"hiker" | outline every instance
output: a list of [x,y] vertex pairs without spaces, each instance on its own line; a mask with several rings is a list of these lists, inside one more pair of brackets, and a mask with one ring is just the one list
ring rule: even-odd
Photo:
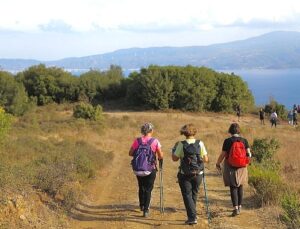
[[293,126],[296,127],[298,125],[297,120],[297,112],[298,114],[297,110],[294,110],[293,115]]
[[293,106],[293,113],[296,109],[297,112],[297,105],[295,103]]
[[259,112],[259,114],[261,125],[265,125],[264,121],[265,113],[262,107]]
[[238,121],[240,121],[241,112],[241,108],[240,105],[237,105],[236,110],[236,114],[238,118]]
[[[233,217],[240,214],[242,206],[243,198],[243,186],[248,183],[248,176],[247,165],[251,156],[251,154],[248,142],[246,139],[240,136],[240,127],[236,122],[230,125],[228,133],[232,136],[224,140],[222,151],[220,154],[216,163],[216,167],[219,172],[223,171],[222,170],[221,165],[224,159],[223,173],[223,177],[224,185],[230,187],[231,201],[232,201],[233,209],[232,215]],[[239,154],[241,153],[236,161],[234,156]]]
[[275,110],[270,116],[271,127],[271,129],[274,125],[276,129],[278,116]]
[[156,162],[156,157],[159,160],[163,160],[163,153],[161,150],[161,145],[157,138],[152,138],[154,126],[150,123],[145,123],[141,128],[141,132],[142,136],[135,139],[129,151],[129,156],[132,156],[133,158],[131,162],[133,170],[137,178],[139,189],[139,205],[144,217],[148,217],[151,198],[151,194],[156,176],[157,169]]
[[289,125],[293,125],[293,120],[294,114],[293,110],[290,110],[288,113],[287,117]]
[[180,130],[180,134],[185,136],[185,140],[178,142],[172,153],[172,160],[177,162],[180,158],[180,165],[179,170],[177,175],[180,188],[186,210],[187,215],[187,219],[184,223],[189,225],[197,224],[197,213],[196,209],[197,197],[200,185],[202,181],[204,169],[204,162],[208,162],[208,158],[206,149],[203,142],[194,138],[197,132],[196,127],[192,124],[185,124]]
[[271,112],[270,119],[271,125],[271,129],[273,126],[274,124],[276,129],[278,116],[275,110],[272,114]]

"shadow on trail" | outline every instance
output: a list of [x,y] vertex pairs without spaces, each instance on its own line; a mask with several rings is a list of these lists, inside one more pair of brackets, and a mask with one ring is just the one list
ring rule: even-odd
[[[95,221],[118,222],[131,222],[135,223],[155,226],[166,225],[183,225],[182,220],[174,220],[170,221],[162,219],[163,215],[160,217],[152,218],[151,216],[148,218],[142,217],[142,211],[138,210],[136,205],[129,204],[103,205],[90,205],[83,203],[81,203],[76,207],[69,213],[70,217],[77,220],[84,221]],[[176,208],[169,207],[165,207],[165,214],[177,212]],[[159,211],[159,207],[153,207],[150,209],[154,210]]]
[[[79,207],[80,206],[91,209],[95,209],[102,210],[100,209],[115,211],[113,212],[120,211],[127,211],[140,212],[140,210],[137,210],[138,206],[137,205],[129,204],[119,204],[101,205],[89,205],[85,203],[79,203]],[[164,209],[165,213],[172,213],[176,212],[180,210],[186,210],[184,209],[177,209],[173,207],[165,207]],[[160,208],[155,206],[151,206],[151,209],[154,210],[159,211],[160,209]]]

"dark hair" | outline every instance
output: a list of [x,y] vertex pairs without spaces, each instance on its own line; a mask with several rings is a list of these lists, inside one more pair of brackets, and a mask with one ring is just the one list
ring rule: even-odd
[[186,136],[186,137],[195,136],[197,132],[197,131],[196,127],[192,124],[187,124],[183,126],[180,130],[180,134]]
[[239,123],[232,123],[229,128],[228,133],[230,133],[232,135],[236,134],[240,134],[240,128],[238,124]]

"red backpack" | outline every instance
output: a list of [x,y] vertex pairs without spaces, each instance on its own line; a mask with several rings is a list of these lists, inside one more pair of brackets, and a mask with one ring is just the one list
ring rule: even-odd
[[247,158],[246,151],[246,149],[244,143],[239,139],[233,142],[229,153],[228,160],[227,160],[230,165],[237,168],[245,167],[249,164],[250,160],[248,156]]

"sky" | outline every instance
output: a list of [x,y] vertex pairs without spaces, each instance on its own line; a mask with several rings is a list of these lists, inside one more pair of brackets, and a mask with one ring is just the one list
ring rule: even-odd
[[294,0],[152,0],[0,0],[0,58],[19,58],[45,60],[55,60],[70,57],[77,57],[100,54],[126,48],[139,47],[146,47],[208,45],[244,39],[273,31],[285,30],[290,31],[300,31],[300,0]]

